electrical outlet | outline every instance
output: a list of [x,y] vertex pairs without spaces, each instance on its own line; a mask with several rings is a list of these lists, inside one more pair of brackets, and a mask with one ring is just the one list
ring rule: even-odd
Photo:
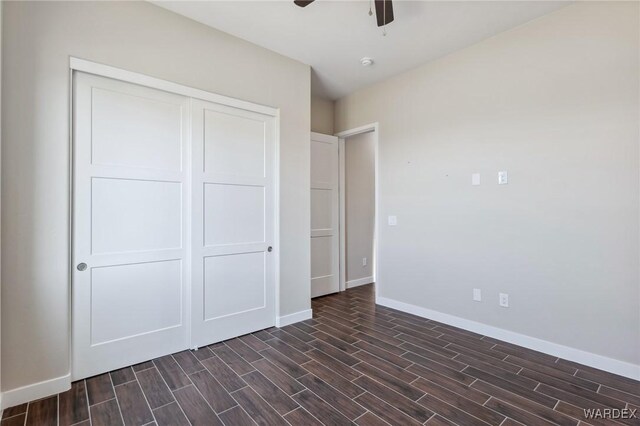
[[478,302],[481,301],[481,289],[474,288],[473,291],[473,300]]
[[502,185],[507,184],[508,184],[508,172],[506,171],[499,171],[498,174],[498,184]]
[[397,224],[397,217],[392,215],[393,216],[388,216],[388,225],[391,226],[396,226]]
[[471,184],[474,186],[480,185],[480,174],[478,173],[473,173],[472,175]]
[[363,267],[367,266],[367,259],[368,258],[364,257],[362,259],[362,265]]
[[501,307],[509,307],[509,295],[505,293],[500,293],[499,296],[499,303]]

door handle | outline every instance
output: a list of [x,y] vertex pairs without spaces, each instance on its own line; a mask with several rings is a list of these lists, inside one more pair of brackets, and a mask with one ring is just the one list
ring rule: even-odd
[[273,251],[273,247],[271,246],[270,245],[267,249],[268,252],[272,252]]
[[77,266],[77,270],[80,271],[85,271],[87,268],[87,264],[85,263],[79,263]]

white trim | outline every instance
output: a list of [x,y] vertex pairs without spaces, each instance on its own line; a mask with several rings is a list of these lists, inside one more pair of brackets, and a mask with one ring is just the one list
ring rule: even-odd
[[360,279],[351,280],[346,282],[346,288],[352,288],[364,285],[370,284],[374,282],[374,280],[373,276],[367,276],[369,277],[358,278]]
[[312,318],[312,309],[309,309],[301,311],[295,313],[276,317],[276,327],[283,327],[295,323],[310,319]]
[[507,330],[425,308],[383,297],[376,297],[376,304],[440,322],[527,348],[596,368],[636,380],[640,380],[640,365],[637,365],[596,354]]
[[346,278],[346,197],[346,184],[345,169],[346,165],[345,152],[345,139],[339,137],[338,145],[339,167],[339,183],[338,187],[339,197],[339,222],[338,226],[339,230],[339,287],[340,291],[344,291],[347,289]]
[[318,142],[331,143],[335,143],[337,138],[336,136],[333,136],[315,132],[311,132],[311,139]]
[[374,136],[374,178],[375,196],[374,228],[373,245],[374,243],[373,264],[373,280],[376,284],[374,293],[379,294],[380,285],[379,278],[379,251],[380,245],[379,241],[380,235],[379,229],[380,223],[380,205],[379,186],[380,182],[379,175],[379,124],[376,122],[337,133],[335,136],[339,138],[340,177],[339,182],[340,204],[340,290],[343,291],[349,287],[346,281],[346,233],[343,231],[346,220],[345,199],[345,164],[344,160],[345,154],[345,139],[349,137],[364,133],[373,132]]
[[184,96],[221,104],[232,107],[260,113],[276,117],[279,109],[217,94],[164,80],[110,66],[89,61],[73,57],[70,57],[69,64],[71,69],[140,85],[165,91]]
[[67,373],[67,375],[52,379],[32,384],[22,387],[3,392],[1,395],[3,409],[56,394],[67,391],[71,388],[71,375]]

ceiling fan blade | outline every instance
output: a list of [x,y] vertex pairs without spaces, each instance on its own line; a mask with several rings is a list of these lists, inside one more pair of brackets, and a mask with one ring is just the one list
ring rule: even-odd
[[393,8],[391,0],[375,0],[375,6],[377,22],[378,27],[388,24],[394,20]]
[[305,7],[312,3],[315,0],[294,0],[294,4],[301,7]]

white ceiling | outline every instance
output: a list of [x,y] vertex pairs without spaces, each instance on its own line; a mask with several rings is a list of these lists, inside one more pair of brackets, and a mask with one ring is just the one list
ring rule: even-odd
[[[293,0],[269,1],[156,1],[157,5],[312,66],[312,94],[335,100],[358,89],[465,47],[563,7],[570,2],[539,1],[393,1],[395,21],[388,25],[386,37],[375,23],[375,16],[368,17],[369,1],[340,1],[318,0],[304,9],[294,5]],[[360,59],[365,56],[373,57],[376,63],[367,69],[361,66]]]

